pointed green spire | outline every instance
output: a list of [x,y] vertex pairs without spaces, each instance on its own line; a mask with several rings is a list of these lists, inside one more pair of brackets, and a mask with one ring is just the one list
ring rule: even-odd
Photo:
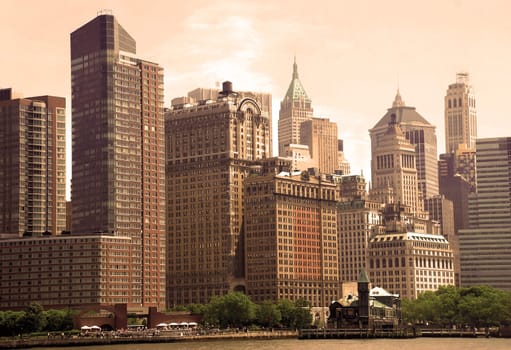
[[302,84],[299,79],[298,69],[296,61],[296,55],[294,58],[292,80],[287,91],[285,98],[295,100],[303,99],[307,102],[311,103],[311,100],[305,91]]
[[358,282],[363,283],[370,283],[370,281],[367,275],[365,268],[362,268],[359,275]]
[[299,79],[298,70],[296,60],[296,55],[294,56],[293,73],[293,77],[292,75],[293,80],[295,79]]

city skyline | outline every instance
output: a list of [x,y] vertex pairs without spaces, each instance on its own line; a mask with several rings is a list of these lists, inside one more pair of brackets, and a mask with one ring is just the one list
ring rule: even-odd
[[[247,1],[237,2],[191,1],[181,5],[155,1],[150,6],[124,1],[97,1],[65,3],[49,1],[43,4],[29,0],[29,6],[12,3],[3,4],[4,11],[0,14],[0,26],[7,35],[3,40],[4,55],[0,56],[0,65],[10,68],[2,70],[0,87],[10,87],[26,96],[45,94],[64,96],[70,102],[69,34],[79,25],[94,17],[99,10],[107,7],[131,31],[146,59],[158,62],[166,70],[165,91],[165,106],[170,106],[170,100],[198,87],[215,87],[216,82],[231,80],[237,89],[272,93],[273,97],[273,128],[275,136],[279,105],[288,87],[293,58],[296,54],[302,83],[313,102],[315,116],[328,118],[339,125],[339,138],[344,140],[346,159],[352,163],[352,172],[358,175],[363,168],[365,177],[370,175],[370,140],[368,130],[391,106],[398,86],[405,101],[420,110],[422,115],[436,127],[440,154],[444,152],[444,98],[448,85],[455,82],[457,71],[469,71],[475,92],[479,119],[478,137],[502,137],[506,129],[503,116],[506,77],[511,75],[511,68],[507,64],[511,55],[510,36],[511,24],[507,22],[505,10],[511,6],[503,1],[493,1],[489,4],[475,1],[429,2],[427,6],[400,1],[394,1],[381,5],[370,2],[349,3],[324,1],[312,9],[307,2],[258,3]],[[273,149],[278,148],[278,140],[274,135]],[[71,117],[69,102],[67,116]]]

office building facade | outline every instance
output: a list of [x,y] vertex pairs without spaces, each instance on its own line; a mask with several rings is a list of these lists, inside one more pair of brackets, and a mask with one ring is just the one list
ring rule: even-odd
[[454,266],[453,254],[448,242],[443,236],[424,233],[420,233],[401,231],[403,232],[388,232],[371,237],[368,248],[369,270],[370,278],[373,284],[407,299],[413,299],[425,291],[436,291],[440,286],[455,285]]
[[71,33],[71,55],[73,147],[72,188],[72,234],[105,234],[132,238],[135,247],[132,262],[139,270],[136,274],[136,282],[128,288],[139,288],[130,302],[137,305],[165,307],[165,194],[163,90],[163,69],[157,64],[136,57],[136,42],[111,14],[102,14]]
[[332,122],[326,118],[312,118],[302,122],[300,128],[300,139],[302,144],[308,146],[312,160],[316,163],[318,168],[321,173],[330,174],[338,169],[338,135],[337,124]]
[[166,113],[167,185],[168,230],[169,234],[167,255],[168,283],[167,291],[169,305],[196,303],[208,303],[212,296],[225,294],[235,290],[244,290],[244,247],[242,231],[243,205],[243,185],[251,166],[263,159],[270,158],[270,120],[255,99],[242,97],[232,90],[232,84],[226,81],[217,100],[188,106],[176,106]]
[[10,89],[1,89],[0,94],[0,233],[8,237],[59,235],[66,229],[66,212],[65,189],[66,178],[65,101],[64,97],[43,96],[24,98],[16,98]]
[[376,134],[372,133],[372,159],[371,163],[372,179],[372,190],[375,194],[380,193],[384,194],[387,187],[392,189],[390,196],[383,196],[375,199],[382,203],[399,203],[410,208],[410,212],[414,215],[418,215],[423,212],[422,192],[419,191],[416,164],[415,146],[410,143],[406,138],[401,126],[397,121],[397,116],[394,112],[390,117],[385,133],[376,137]]
[[305,172],[253,175],[245,180],[244,215],[246,258],[246,293],[257,303],[269,300],[276,302],[283,298],[293,300],[304,299],[314,307],[325,307],[340,294],[339,282],[336,204],[337,197],[336,184],[319,176]]
[[358,275],[362,269],[369,267],[368,254],[368,247],[371,236],[379,232],[379,228],[383,224],[381,212],[382,206],[381,204],[370,200],[358,198],[348,199],[338,202],[337,207],[339,242],[339,278],[343,283],[357,281]]
[[390,121],[393,115],[395,115],[395,120],[399,125],[405,137],[415,148],[416,159],[417,179],[420,192],[423,199],[434,196],[439,195],[437,153],[437,140],[435,131],[436,127],[432,125],[416,111],[415,107],[406,106],[398,90],[392,106],[371,130],[369,130],[371,139],[371,152],[376,152],[381,145],[381,141],[385,136]]
[[468,73],[457,73],[455,83],[449,85],[444,99],[445,103],[445,129],[446,153],[453,153],[462,145],[466,148],[474,150],[476,145],[477,131],[477,122],[476,101],[473,89],[471,85]]
[[65,234],[57,236],[33,237],[0,240],[0,275],[0,310],[23,310],[34,301],[42,305],[47,309],[89,309],[99,311],[102,305],[126,304],[131,305],[130,309],[135,312],[143,312],[142,304],[135,305],[132,301],[140,299],[140,284],[139,269],[134,263],[138,249],[129,237],[97,235],[74,235]]
[[498,138],[486,138],[477,140],[476,145],[477,191],[469,196],[469,228],[459,230],[459,241],[461,264],[461,280],[462,286],[487,285],[506,290],[511,290],[511,258],[509,254],[511,247],[511,185],[509,181],[511,177],[511,137],[502,137]]

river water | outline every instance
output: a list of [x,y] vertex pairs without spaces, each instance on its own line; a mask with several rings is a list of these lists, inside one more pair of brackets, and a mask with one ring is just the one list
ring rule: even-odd
[[[308,350],[400,350],[511,350],[511,339],[501,338],[428,338],[423,337],[412,339],[395,339],[335,340],[307,340],[289,339],[267,340],[226,340],[208,341],[148,344],[134,344],[95,346],[80,347],[79,350],[90,350],[94,349],[105,350],[176,350],[180,349],[195,350]],[[76,347],[59,347],[58,350],[76,350]],[[50,349],[55,350],[55,348],[37,348],[41,349]]]

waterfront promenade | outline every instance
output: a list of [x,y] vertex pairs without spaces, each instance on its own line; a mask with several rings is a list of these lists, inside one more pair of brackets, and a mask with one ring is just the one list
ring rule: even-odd
[[[213,331],[206,332],[202,331],[181,330],[165,331],[147,330],[143,331],[101,332],[78,336],[30,337],[20,338],[0,339],[0,349],[11,349],[45,347],[64,347],[110,345],[145,343],[169,343],[197,341],[230,340],[284,339],[365,339],[435,337],[465,338],[470,337],[486,337],[490,335],[482,330],[477,330],[421,329],[406,328],[399,330],[380,330],[370,331],[362,329],[305,329],[298,331],[284,330],[262,331],[241,331],[235,330]],[[498,333],[491,336],[498,336]]]
[[194,341],[229,340],[258,339],[274,339],[297,338],[297,332],[288,330],[260,331],[222,331],[211,333],[203,334],[184,331],[164,331],[158,332],[154,331],[136,332],[105,332],[84,336],[62,337],[58,336],[54,337],[33,337],[5,339],[0,340],[0,349],[8,349],[42,347],[87,346],[138,343],[162,343]]

